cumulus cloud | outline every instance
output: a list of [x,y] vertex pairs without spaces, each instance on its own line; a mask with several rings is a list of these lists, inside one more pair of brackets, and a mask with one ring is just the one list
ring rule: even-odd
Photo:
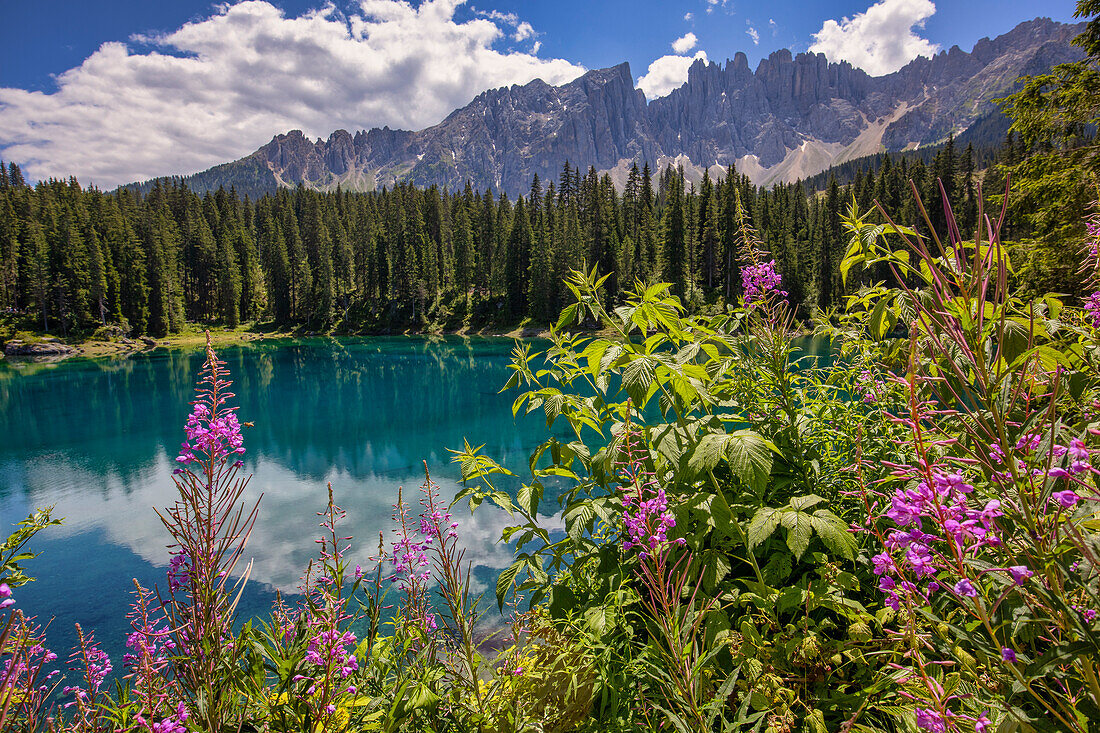
[[935,4],[930,0],[881,0],[866,11],[840,21],[827,20],[814,36],[814,42],[808,49],[812,52],[822,53],[832,62],[844,60],[876,76],[896,71],[918,56],[932,57],[940,47],[913,32],[913,28],[923,28],[925,21],[935,13]]
[[747,30],[746,33],[750,38],[755,45],[759,45],[759,33],[754,27],[750,25]]
[[686,12],[684,16],[684,20],[690,22],[694,19],[694,14],[690,12]]
[[57,91],[47,93],[0,87],[0,157],[22,164],[31,178],[76,175],[82,182],[107,187],[160,175],[192,172],[248,154],[278,133],[297,128],[311,136],[326,136],[339,127],[351,130],[385,125],[413,129],[431,125],[484,90],[539,78],[556,85],[576,78],[585,68],[562,59],[539,59],[537,41],[529,53],[495,48],[500,41],[532,39],[536,31],[517,17],[476,15],[465,22],[454,17],[465,0],[426,0],[415,7],[405,0],[361,0],[356,11],[343,14],[330,5],[292,18],[265,0],[249,0],[219,7],[216,14],[162,35],[105,43],[79,66],[57,76]]
[[696,46],[698,40],[694,33],[690,32],[675,40],[671,45],[676,54],[684,54],[686,53]]
[[706,53],[700,49],[694,56],[678,55],[667,55],[659,58],[652,62],[648,68],[647,73],[637,80],[637,87],[643,91],[648,100],[664,96],[684,84],[687,80],[689,68],[696,59],[701,59],[705,64],[708,60]]

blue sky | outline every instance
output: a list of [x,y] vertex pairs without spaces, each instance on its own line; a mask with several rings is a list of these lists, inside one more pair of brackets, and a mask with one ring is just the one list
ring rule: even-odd
[[843,58],[873,74],[888,73],[913,57],[958,45],[968,51],[981,36],[993,37],[1038,14],[1071,23],[1074,0],[772,0],[700,0],[632,2],[628,0],[428,0],[410,5],[400,0],[336,0],[333,6],[307,0],[257,0],[239,5],[177,0],[172,2],[41,0],[33,3],[4,3],[0,52],[0,156],[22,163],[33,177],[72,174],[104,186],[155,175],[193,171],[246,154],[275,134],[297,127],[312,135],[374,126],[419,127],[434,123],[484,89],[538,77],[560,84],[584,71],[627,61],[646,96],[660,96],[681,83],[693,56],[720,62],[744,50],[752,66],[774,49],[819,50],[835,61]]
[[[853,16],[868,9],[868,0],[773,0],[769,2],[732,2],[707,15],[705,0],[677,2],[622,0],[482,0],[472,3],[474,8],[514,13],[531,23],[539,34],[542,56],[560,56],[593,69],[628,61],[636,77],[643,73],[650,62],[667,52],[672,39],[693,31],[712,60],[722,60],[744,50],[753,65],[773,49],[805,50],[825,20]],[[189,0],[154,2],[147,0],[113,0],[109,3],[72,0],[41,0],[31,3],[6,3],[2,11],[5,29],[0,47],[0,86],[48,91],[56,88],[51,76],[78,65],[105,41],[125,41],[135,34],[151,35],[172,30],[186,22],[212,15],[218,3]],[[1040,15],[1072,23],[1075,0],[940,0],[922,35],[946,49],[956,44],[968,51],[978,39],[1002,34],[1020,22]],[[294,16],[323,3],[304,0],[276,0],[272,3]],[[750,22],[758,28],[759,45],[754,45],[747,32]],[[767,21],[774,19],[778,26],[773,33]],[[683,18],[688,12],[695,16],[689,21]]]

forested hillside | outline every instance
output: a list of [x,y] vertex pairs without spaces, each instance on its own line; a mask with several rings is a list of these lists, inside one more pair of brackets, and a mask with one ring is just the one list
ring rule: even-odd
[[[883,156],[857,172],[845,188],[833,176],[822,194],[799,183],[763,189],[735,171],[717,180],[687,184],[682,171],[670,168],[656,175],[635,165],[622,193],[592,168],[586,174],[566,164],[557,182],[533,180],[529,194],[514,200],[469,186],[458,192],[407,185],[374,193],[318,192],[301,187],[252,200],[225,189],[199,196],[183,185],[156,186],[146,194],[82,189],[76,180],[51,180],[29,187],[17,166],[9,165],[0,179],[0,307],[33,317],[43,330],[69,335],[114,323],[136,334],[160,335],[181,329],[186,322],[237,324],[256,321],[339,332],[516,324],[525,317],[546,325],[563,306],[564,280],[570,269],[595,267],[609,275],[604,294],[611,305],[634,280],[667,280],[692,310],[735,301],[742,291],[735,219],[738,200],[775,258],[789,292],[803,315],[836,306],[843,290],[837,267],[848,244],[841,221],[853,197],[864,211],[878,201],[901,222],[917,223],[921,218],[908,186],[914,180],[937,227],[944,223],[937,179],[941,180],[966,232],[976,224],[978,174],[973,148],[960,152],[949,142],[929,161]],[[1003,155],[1019,159],[1019,145],[1014,142]],[[1029,236],[1018,227],[1014,238]]]

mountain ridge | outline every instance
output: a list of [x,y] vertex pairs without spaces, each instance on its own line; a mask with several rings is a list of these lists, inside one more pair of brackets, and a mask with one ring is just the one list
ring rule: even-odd
[[698,59],[690,67],[687,81],[668,95],[648,101],[634,83],[628,63],[588,72],[556,88],[539,79],[524,84],[486,90],[435,125],[416,131],[374,127],[352,133],[342,129],[311,142],[299,129],[280,134],[250,155],[180,179],[200,191],[231,185],[252,196],[300,184],[320,189],[372,190],[400,182],[460,188],[468,181],[476,187],[519,195],[527,190],[533,177],[554,178],[565,163],[608,173],[621,186],[632,163],[645,161],[658,170],[670,164],[683,165],[689,179],[698,180],[706,169],[719,175],[733,165],[759,185],[794,181],[820,172],[834,164],[872,153],[926,147],[961,132],[996,109],[991,100],[1011,91],[1019,76],[1045,72],[1054,65],[1078,59],[1082,53],[1069,43],[1084,27],[1036,17],[993,39],[983,38],[968,53],[955,45],[931,58],[918,57],[896,72],[875,78],[847,62],[831,63],[821,54],[777,49],[750,70],[746,54],[738,52],[723,65]]

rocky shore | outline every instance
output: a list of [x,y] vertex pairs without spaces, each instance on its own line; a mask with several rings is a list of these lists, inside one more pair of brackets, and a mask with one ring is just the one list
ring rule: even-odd
[[38,357],[68,357],[81,353],[79,348],[62,343],[57,339],[46,338],[38,342],[29,343],[16,339],[4,343],[3,352],[5,356]]

